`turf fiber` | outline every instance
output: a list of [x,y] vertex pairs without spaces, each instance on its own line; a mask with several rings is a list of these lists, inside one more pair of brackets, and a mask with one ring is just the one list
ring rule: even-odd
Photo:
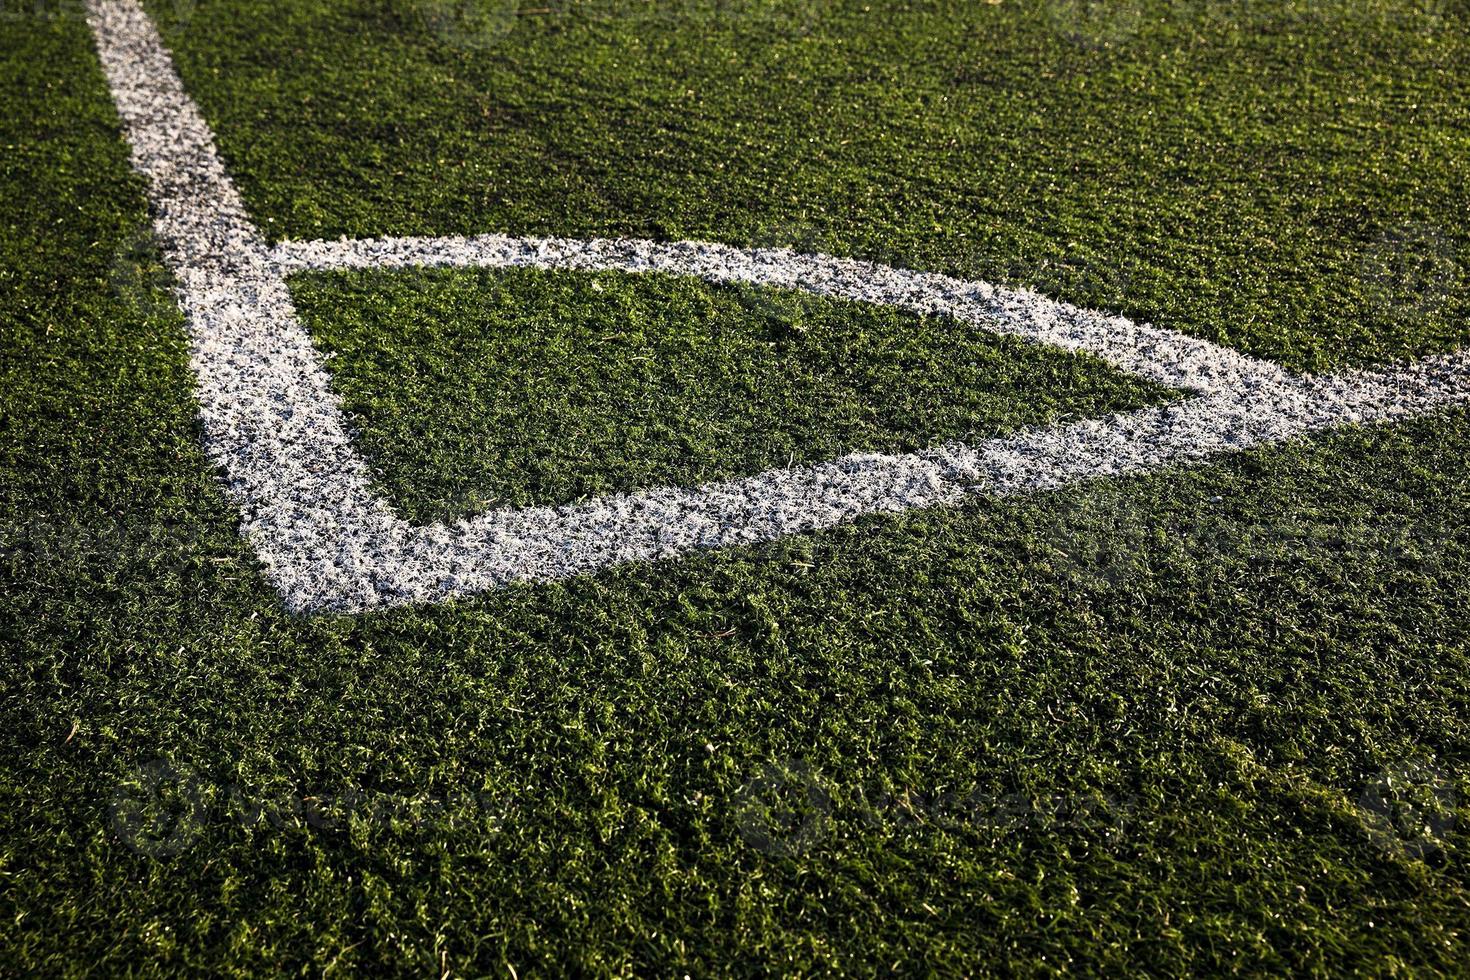
[[1464,0],[1217,2],[1213,0],[863,3],[856,0],[602,0],[528,5],[515,17],[464,14],[522,9],[503,0],[187,1],[152,5],[187,86],[210,118],[240,188],[269,235],[294,238],[501,231],[585,237],[611,235],[788,246],[1039,288],[1050,295],[1200,335],[1302,370],[1321,371],[1442,349],[1465,340],[1470,247],[1470,45]]
[[973,443],[1004,432],[1164,402],[1170,395],[1101,362],[976,332],[953,320],[754,286],[713,286],[688,277],[530,271],[441,271],[352,272],[296,277],[293,292],[303,320],[324,352],[384,491],[409,515],[424,522],[472,513],[493,505],[559,504],[603,493],[669,485],[691,486],[799,463],[824,462],[850,452],[903,452],[957,440]]
[[[859,522],[830,531],[421,608],[348,618],[288,616],[254,561],[202,451],[184,337],[83,22],[72,8],[26,8],[0,18],[0,544],[0,966],[8,973],[446,973],[451,975],[1088,972],[1459,973],[1470,956],[1470,626],[1470,417],[1463,413],[1304,440],[1190,470]],[[281,236],[494,230],[796,239],[815,227],[820,248],[1038,285],[1308,367],[1368,362],[1451,345],[1464,337],[1465,12],[1447,5],[1283,6],[1165,6],[1078,29],[1011,5],[836,5],[818,11],[698,1],[659,16],[637,4],[471,19],[494,45],[445,35],[445,9],[382,4],[153,4],[257,216]],[[684,465],[560,465],[512,487],[442,432],[437,405],[395,389],[391,351],[415,324],[320,317],[320,343],[358,357],[337,378],[400,420],[363,440],[429,490],[403,507],[462,508],[470,494],[565,494]],[[536,282],[442,275],[414,299],[388,275],[375,285],[434,327],[423,357],[471,354],[466,371],[494,372],[494,289],[572,291],[580,309],[671,295],[721,308],[738,338],[758,337],[760,311],[678,282]],[[1018,360],[998,341],[974,352],[997,371],[1042,370],[1055,394],[975,424],[1003,425],[1125,394],[1105,371]],[[820,438],[910,438],[884,413],[865,435],[823,418]],[[401,435],[417,423],[442,451],[411,465]],[[891,398],[949,383],[942,363]],[[369,283],[312,283],[322,300]]]

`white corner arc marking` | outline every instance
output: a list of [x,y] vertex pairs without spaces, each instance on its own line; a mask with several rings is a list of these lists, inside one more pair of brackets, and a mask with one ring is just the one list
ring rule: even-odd
[[[1470,399],[1470,353],[1442,355],[1406,367],[1305,379],[1206,341],[1057,303],[1033,293],[833,257],[711,244],[486,236],[288,243],[271,248],[252,222],[219,157],[211,130],[179,79],[153,24],[135,0],[88,0],[87,15],[137,170],[146,178],[154,222],[187,322],[207,450],[224,472],[246,536],[291,610],[355,612],[397,604],[436,601],[525,579],[552,579],[710,546],[755,542],[826,527],[860,516],[956,502],[977,490],[1009,495],[1056,487],[1081,479],[1140,472],[1344,424],[1413,415]],[[1137,375],[1199,393],[1181,403],[992,440],[901,455],[864,454],[687,489],[665,488],[608,496],[584,504],[493,511],[454,523],[414,527],[398,517],[373,488],[319,354],[297,317],[284,278],[292,270],[434,265],[663,271],[776,286],[948,315],[968,325],[1095,355]]]

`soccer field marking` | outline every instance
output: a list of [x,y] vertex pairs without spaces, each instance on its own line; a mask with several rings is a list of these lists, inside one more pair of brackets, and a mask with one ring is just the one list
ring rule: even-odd
[[719,283],[742,283],[804,291],[826,297],[891,306],[922,314],[940,314],[985,331],[1097,356],[1122,370],[1168,386],[1218,394],[1245,386],[1278,385],[1292,380],[1282,368],[1198,338],[1083,309],[1032,292],[821,254],[804,254],[778,248],[745,249],[711,242],[659,242],[623,239],[522,238],[493,234],[468,237],[396,238],[279,243],[272,254],[284,273],[307,270],[437,267],[524,268],[684,274]]
[[[1074,308],[1025,292],[841,259],[707,244],[482,237],[268,244],[250,218],[219,157],[210,129],[179,79],[154,26],[135,0],[88,0],[87,15],[137,170],[145,177],[157,233],[186,319],[207,452],[222,468],[245,534],[290,609],[357,612],[402,603],[432,602],[521,580],[546,580],[705,547],[756,542],[831,526],[860,516],[956,502],[975,492],[1014,494],[1058,487],[1077,480],[1142,472],[1337,426],[1418,414],[1470,399],[1470,353],[1445,354],[1405,367],[1304,379],[1201,340]],[[417,265],[532,266],[681,272],[719,281],[748,281],[949,314],[967,324],[1098,355],[1131,372],[1201,393],[1180,403],[986,441],[899,455],[865,454],[686,489],[651,489],[567,506],[496,510],[453,523],[415,526],[403,521],[374,489],[320,356],[297,316],[284,277],[294,269]]]

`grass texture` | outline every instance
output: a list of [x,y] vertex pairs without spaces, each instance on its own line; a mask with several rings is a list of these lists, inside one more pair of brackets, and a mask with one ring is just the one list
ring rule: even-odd
[[1092,417],[1163,400],[1162,392],[1091,357],[1077,356],[980,333],[953,320],[785,291],[745,286],[714,286],[688,277],[529,271],[477,271],[352,272],[296,277],[293,291],[304,321],[325,353],[382,487],[410,516],[425,521],[453,517],[494,505],[557,504],[598,494],[672,484],[690,486],[794,464],[826,461],[850,452],[905,452],[953,440],[969,442],[1070,417]]
[[[413,610],[358,617],[289,617],[256,566],[201,449],[185,343],[83,23],[66,10],[0,21],[0,680],[0,969],[7,973],[555,975],[1081,972],[1459,973],[1470,956],[1470,626],[1470,417],[1462,414],[1302,441],[1192,469],[1018,500],[868,519],[826,532]],[[1337,38],[1238,29],[1230,59],[1184,43],[1156,49],[1151,18],[1124,45],[1078,46],[1079,71],[1021,24],[946,60],[924,46],[923,24],[959,52],[967,13],[915,5],[884,19],[842,6],[843,24],[870,24],[820,80],[750,44],[710,5],[685,90],[736,105],[778,90],[801,143],[741,134],[815,180],[849,152],[828,127],[859,114],[903,148],[908,79],[966,64],[981,103],[1024,81],[1031,131],[1073,132],[1070,148],[1025,137],[1049,178],[997,194],[1021,146],[969,171],[966,212],[949,171],[895,151],[867,223],[846,210],[863,192],[835,176],[822,193],[850,231],[923,260],[944,241],[903,198],[978,216],[971,272],[1003,259],[1038,269],[1079,242],[1130,259],[1137,302],[1253,348],[1347,363],[1449,341],[1448,332],[1379,336],[1370,321],[1324,315],[1343,270],[1308,262],[1455,187],[1455,163],[1423,152],[1459,139],[1433,111],[1434,75],[1384,66],[1407,50],[1389,27]],[[248,4],[170,28],[258,212],[295,233],[498,227],[612,231],[614,219],[565,187],[630,188],[615,217],[680,235],[746,228],[801,208],[755,189],[762,162],[729,158],[744,178],[686,194],[677,181],[617,183],[638,156],[653,53],[614,64],[627,32],[547,72],[594,28],[527,13],[521,70],[509,50],[477,56],[410,32],[398,48],[384,40],[394,7],[363,6],[359,40],[328,29],[347,14]],[[1217,130],[1217,152],[1188,160],[1139,152],[1140,168],[1099,195],[1086,161],[1112,157],[1141,126],[1184,142]],[[665,175],[707,152],[709,122],[663,136]],[[1250,81],[1272,51],[1297,96],[1264,113]],[[1259,134],[1288,132],[1301,145],[1218,185]],[[453,81],[478,71],[505,80],[470,133],[455,128],[484,85]],[[418,169],[437,138],[445,161],[496,159],[494,192],[484,172]],[[624,108],[621,127],[569,93],[584,83]],[[632,304],[688,285],[653,281],[607,287]],[[1365,158],[1353,122],[1397,106]],[[529,180],[538,157],[575,160],[542,193]],[[426,312],[467,296],[449,275],[424,296]],[[1332,86],[1345,123],[1327,126],[1311,100]],[[466,343],[467,321],[439,326],[446,344]],[[558,294],[530,277],[492,287]],[[865,112],[829,95],[874,92]],[[1323,173],[1316,195],[1286,176]],[[1006,127],[992,125],[985,147],[1004,150]],[[1153,83],[1154,112],[1132,112]]]
[[1470,337],[1470,10],[1462,0],[1306,0],[1284,3],[1151,0],[1145,2],[914,0],[877,5],[859,0],[553,0],[518,5],[510,0],[163,0],[153,4],[187,85],[213,124],[243,192],[269,235],[294,238],[486,232],[691,239],[787,246],[1038,288],[1056,297],[1192,333],[1304,370],[1322,371],[1442,350]]

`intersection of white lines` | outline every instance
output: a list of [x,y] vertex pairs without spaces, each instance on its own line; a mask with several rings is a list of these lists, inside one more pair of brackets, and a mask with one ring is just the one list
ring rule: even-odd
[[[1410,365],[1327,377],[1303,377],[1199,339],[1058,303],[1030,292],[834,257],[694,242],[538,239],[505,236],[268,243],[249,216],[222,163],[209,127],[185,89],[154,26],[136,0],[88,0],[88,19],[137,170],[147,179],[153,221],[186,318],[208,452],[224,472],[243,530],[290,609],[353,612],[403,603],[432,602],[521,580],[546,580],[707,547],[756,542],[830,526],[863,515],[959,502],[972,493],[1014,494],[1054,488],[1074,481],[1147,471],[1337,426],[1409,416],[1470,400],[1470,351],[1432,357]],[[295,270],[419,266],[526,267],[684,274],[716,282],[753,283],[949,316],[959,325],[1095,355],[1123,370],[1192,393],[1182,402],[965,445],[953,443],[909,454],[862,454],[690,488],[656,488],[563,506],[495,510],[453,523],[418,526],[407,523],[375,492],[319,353],[298,319],[284,278]]]

